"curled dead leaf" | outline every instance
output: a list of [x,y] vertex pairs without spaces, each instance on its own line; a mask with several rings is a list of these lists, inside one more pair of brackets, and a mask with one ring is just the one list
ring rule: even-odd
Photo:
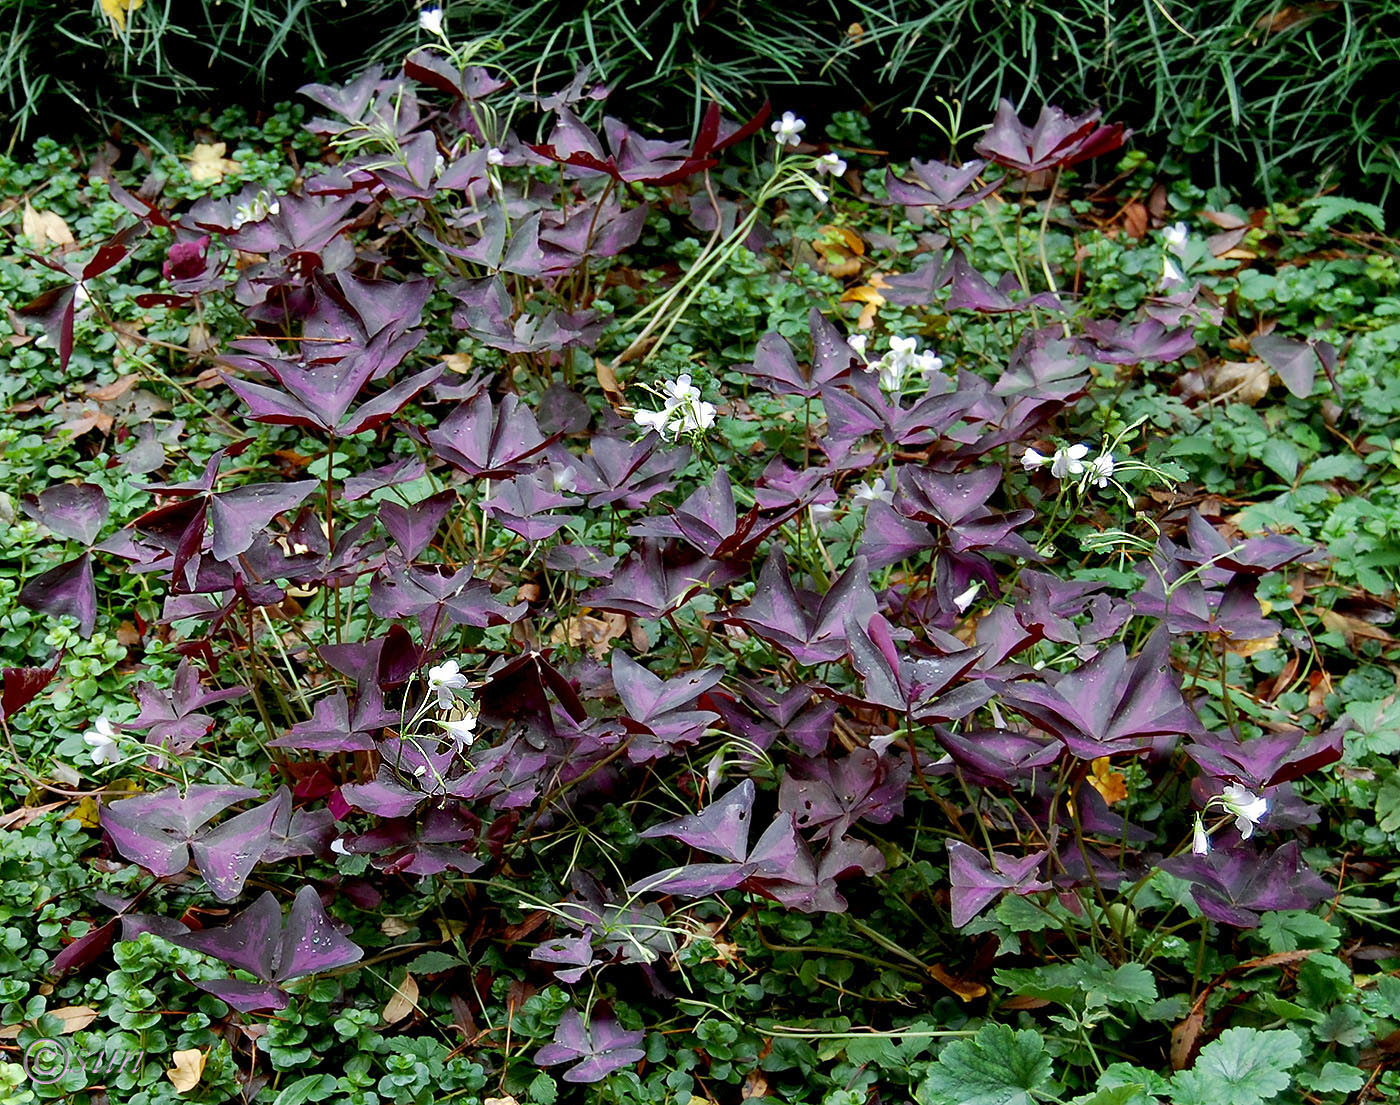
[[587,647],[595,659],[600,659],[610,651],[611,642],[627,632],[627,620],[625,616],[613,613],[605,613],[600,616],[590,615],[580,615],[556,625],[549,636],[551,644],[558,645],[566,642],[573,647]]
[[622,387],[618,380],[613,365],[595,358],[595,370],[597,379],[609,404],[616,408],[620,407],[626,402]]
[[381,932],[392,938],[396,938],[405,935],[415,927],[400,918],[391,916],[383,919],[380,924]]
[[980,983],[956,977],[939,964],[934,964],[926,968],[930,976],[953,993],[964,1002],[969,1002],[985,996],[987,992],[986,987]]

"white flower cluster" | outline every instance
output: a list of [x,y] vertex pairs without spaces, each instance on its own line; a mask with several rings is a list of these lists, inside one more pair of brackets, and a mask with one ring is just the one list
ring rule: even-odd
[[717,411],[714,405],[702,399],[700,389],[693,384],[690,374],[684,373],[671,382],[663,382],[659,389],[650,388],[664,403],[661,410],[637,410],[634,415],[635,423],[647,430],[654,430],[662,436],[679,440],[682,436],[702,434],[714,425]]
[[1020,460],[1026,472],[1033,472],[1048,464],[1053,477],[1060,480],[1085,478],[1087,483],[1100,488],[1107,488],[1115,472],[1115,461],[1110,451],[1105,450],[1092,459],[1087,459],[1090,447],[1082,443],[1057,449],[1049,458],[1032,449],[1027,449]]
[[[1268,810],[1268,800],[1237,784],[1229,784],[1224,787],[1222,793],[1210,799],[1205,806],[1207,811],[1213,806],[1217,806],[1235,819],[1235,827],[1243,840],[1249,839]],[[1210,851],[1210,838],[1201,816],[1197,814],[1194,821],[1192,847],[1193,854],[1204,855]]]
[[[945,370],[946,362],[932,351],[917,351],[917,338],[897,336],[890,337],[888,348],[884,355],[866,365],[866,372],[878,372],[881,387],[891,393],[900,392],[911,377],[918,375],[926,385]],[[855,335],[847,339],[848,345],[862,358],[867,357],[867,335]]]

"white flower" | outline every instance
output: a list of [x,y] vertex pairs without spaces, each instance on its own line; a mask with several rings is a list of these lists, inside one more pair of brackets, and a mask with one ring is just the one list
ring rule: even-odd
[[458,663],[453,660],[449,660],[429,669],[428,682],[429,691],[437,695],[439,705],[443,710],[452,707],[456,701],[454,691],[466,688],[468,684],[466,676],[461,673]]
[[805,121],[797,117],[790,111],[785,111],[780,119],[771,124],[771,128],[779,145],[796,146],[801,142],[800,135],[806,125]]
[[714,425],[717,409],[713,404],[705,401],[691,402],[681,408],[679,417],[672,427],[677,439],[684,434],[697,434],[705,432]]
[[1237,784],[1227,784],[1220,795],[1212,800],[1218,804],[1229,814],[1235,818],[1235,826],[1243,839],[1249,839],[1260,821],[1267,812],[1268,802],[1266,798],[1255,794],[1246,788]]
[[1192,839],[1192,852],[1196,855],[1207,855],[1210,850],[1210,842],[1209,837],[1200,814],[1196,813],[1194,820]]
[[418,15],[419,27],[431,35],[442,36],[443,10],[436,6],[420,8]]
[[471,747],[476,738],[477,716],[473,713],[468,713],[461,719],[439,723],[445,730],[457,747],[458,752],[464,752]]
[[75,307],[81,307],[89,303],[91,298],[88,290],[83,282],[79,281],[75,286],[74,297],[74,303]]
[[488,165],[499,166],[503,164],[505,159],[505,154],[499,148],[491,147],[486,152],[486,161]]
[[336,854],[349,856],[351,854],[346,846],[344,838],[336,838],[329,845],[331,851]]
[[896,336],[890,338],[888,351],[878,361],[867,365],[867,371],[878,372],[880,379],[880,385],[884,390],[892,392],[900,390],[909,371],[918,362],[917,339],[913,337]]
[[699,389],[693,385],[691,376],[686,372],[677,377],[675,381],[668,383],[663,383],[662,390],[667,397],[668,405],[694,402],[700,399],[701,393]]
[[809,507],[809,512],[813,525],[820,527],[825,526],[834,517],[835,509],[831,504],[814,504]]
[[856,486],[853,496],[853,502],[867,504],[877,501],[892,502],[893,491],[882,477],[878,477],[871,483],[862,482]]
[[815,166],[817,171],[831,174],[835,176],[841,176],[846,172],[847,163],[835,153],[828,153],[816,159]]
[[1110,453],[1103,453],[1093,459],[1088,466],[1088,479],[1091,484],[1099,488],[1107,488],[1115,470],[1115,461]]
[[866,348],[868,340],[868,335],[864,334],[858,334],[850,336],[846,339],[848,345],[857,356],[863,360],[867,359]]
[[669,408],[658,411],[639,409],[634,414],[634,422],[645,429],[656,431],[664,436],[667,423],[671,420],[672,410]]
[[872,370],[878,372],[880,385],[883,390],[890,392],[899,392],[903,386],[906,368],[906,364],[887,354],[872,366]]
[[1166,249],[1184,261],[1186,248],[1189,236],[1189,229],[1184,222],[1178,222],[1164,229],[1163,234]]
[[819,205],[824,205],[828,202],[830,197],[826,190],[810,180],[807,184],[807,188]]
[[906,366],[912,363],[917,351],[917,339],[912,337],[894,336],[890,338],[888,357]]
[[1067,476],[1080,476],[1084,471],[1083,459],[1088,453],[1088,446],[1084,444],[1078,444],[1065,448],[1061,448],[1056,451],[1051,461],[1051,474],[1058,479],[1063,479]]
[[1163,273],[1158,285],[1162,290],[1185,283],[1185,277],[1182,271],[1170,257],[1163,256]]
[[577,470],[574,466],[551,462],[549,468],[553,489],[557,492],[574,492],[577,488]]
[[953,601],[959,613],[965,613],[972,604],[982,585],[980,582],[974,582],[969,588],[960,594],[954,597]]
[[1031,472],[1037,470],[1049,462],[1049,458],[1044,456],[1034,449],[1027,448],[1022,456],[1021,461],[1024,471]]
[[931,383],[933,378],[941,374],[946,366],[942,358],[930,351],[926,351],[916,355],[913,359],[913,366],[926,383]]
[[271,198],[267,192],[260,191],[248,201],[236,207],[232,221],[232,228],[236,230],[245,224],[259,222],[268,217],[279,213],[281,204]]
[[94,766],[115,762],[121,757],[117,742],[118,735],[111,721],[105,717],[100,717],[93,724],[93,728],[84,733],[83,740],[91,749],[91,759]]

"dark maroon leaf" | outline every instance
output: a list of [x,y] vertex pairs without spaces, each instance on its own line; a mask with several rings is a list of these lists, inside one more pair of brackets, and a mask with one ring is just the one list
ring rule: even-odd
[[994,852],[992,862],[980,851],[959,841],[950,841],[947,846],[951,887],[952,921],[955,928],[962,928],[1007,889],[1022,895],[1050,889],[1050,883],[1031,878],[1049,854],[1043,850],[1028,856],[1017,858]]
[[1288,338],[1278,334],[1268,334],[1255,337],[1251,343],[1251,348],[1269,367],[1275,371],[1291,393],[1299,398],[1308,398],[1313,391],[1317,365],[1317,357],[1313,344]]
[[535,1055],[535,1062],[541,1066],[551,1066],[566,1062],[575,1064],[563,1072],[562,1080],[572,1083],[590,1083],[599,1081],[613,1072],[635,1064],[646,1056],[646,1051],[639,1046],[645,1037],[642,1031],[628,1032],[615,1019],[595,1015],[586,1026],[577,1010],[569,1009],[557,1026],[552,1042],[541,1048]]
[[439,426],[428,433],[428,440],[437,455],[471,476],[498,479],[528,471],[536,465],[535,455],[548,445],[548,439],[540,432],[532,412],[513,395],[504,396],[498,408],[484,392],[454,410]]
[[910,162],[910,170],[916,182],[906,181],[895,175],[892,168],[886,167],[886,188],[891,202],[910,207],[933,207],[944,210],[961,210],[972,206],[991,194],[999,186],[999,181],[977,186],[976,181],[987,165],[984,160],[972,160],[957,167],[934,160],[921,162],[916,159]]
[[1258,925],[1260,913],[1284,910],[1307,909],[1333,896],[1334,888],[1316,875],[1303,859],[1299,842],[1291,840],[1265,859],[1247,846],[1213,850],[1207,855],[1182,855],[1163,861],[1161,866],[1170,873],[1191,883],[1191,894],[1203,913],[1211,920],[1241,928],[1252,928]]
[[406,506],[388,500],[381,504],[378,517],[397,545],[406,561],[412,561],[428,548],[445,518],[458,502],[457,492],[449,489],[438,493],[418,503]]
[[0,671],[0,675],[3,679],[3,687],[0,691],[0,716],[7,720],[20,712],[43,691],[56,675],[63,656],[60,651],[49,665],[41,668],[25,667],[7,667]]
[[20,503],[25,514],[39,522],[56,535],[90,545],[94,543],[108,515],[110,509],[106,494],[101,488],[88,483],[71,484],[65,483],[51,486],[37,496],[26,496]]
[[97,609],[97,597],[90,553],[85,553],[78,558],[60,565],[28,580],[21,589],[17,597],[21,604],[52,616],[72,616],[78,621],[81,635],[86,638],[91,636],[96,625]]
[[1035,126],[1028,128],[1020,122],[1010,101],[1003,98],[999,103],[994,122],[974,148],[982,157],[1028,174],[1056,167],[1066,167],[1120,148],[1131,133],[1124,130],[1122,124],[1098,125],[1101,114],[1097,109],[1075,118],[1050,105],[1043,105]]
[[764,563],[753,600],[729,613],[724,621],[739,625],[789,652],[799,663],[811,665],[835,661],[847,655],[846,618],[853,616],[862,624],[876,614],[875,596],[870,587],[867,562],[858,555],[822,597],[807,591],[798,592],[792,584],[785,556],[781,549],[775,549]]
[[1152,633],[1140,654],[1130,661],[1122,644],[1112,645],[1080,667],[1058,677],[1052,685],[1028,682],[1009,683],[1002,694],[1011,705],[1065,741],[1072,755],[1085,759],[1138,751],[1151,747],[1155,739],[1197,732],[1199,725],[1170,673],[1168,635],[1162,630]]

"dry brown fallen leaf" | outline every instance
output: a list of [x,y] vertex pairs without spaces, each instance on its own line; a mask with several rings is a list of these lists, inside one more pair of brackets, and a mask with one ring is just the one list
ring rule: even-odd
[[398,984],[383,1010],[382,1016],[386,1024],[394,1024],[410,1015],[416,1007],[419,995],[419,987],[411,974],[406,974],[402,982]]
[[1216,396],[1230,395],[1237,400],[1251,406],[1257,404],[1267,393],[1271,380],[1269,369],[1260,361],[1232,362],[1227,361],[1220,364],[1213,373],[1211,391]]
[[381,932],[392,938],[402,936],[411,931],[413,926],[398,917],[389,916],[384,918],[380,925]]
[[219,142],[210,144],[200,143],[195,145],[189,158],[191,179],[198,182],[219,182],[227,175],[240,173],[241,168],[238,163],[224,157],[227,143]]
[[610,650],[611,642],[627,632],[627,618],[618,614],[603,614],[602,616],[582,615],[556,625],[550,635],[551,643],[557,645],[566,642],[576,648],[586,644],[595,659],[602,659]]
[[621,407],[626,402],[623,390],[612,365],[595,358],[595,370],[597,379],[609,404],[616,409]]
[[0,830],[8,831],[22,828],[43,815],[65,805],[66,798],[58,801],[40,805],[22,806],[0,815]]
[[47,211],[38,211],[26,199],[22,216],[22,231],[35,246],[42,247],[48,244],[61,246],[73,244],[75,240],[65,221],[55,213]]
[[167,1076],[178,1093],[185,1094],[196,1088],[200,1082],[208,1054],[198,1049],[188,1049],[174,1052],[172,1056],[173,1066],[166,1071]]
[[57,1017],[63,1023],[58,1034],[65,1035],[82,1030],[92,1023],[98,1017],[98,1011],[94,1008],[86,1006],[66,1006],[46,1011],[46,1015]]
[[85,393],[88,398],[104,402],[112,401],[124,395],[134,384],[140,380],[140,376],[135,374],[126,374],[109,384],[87,389]]

